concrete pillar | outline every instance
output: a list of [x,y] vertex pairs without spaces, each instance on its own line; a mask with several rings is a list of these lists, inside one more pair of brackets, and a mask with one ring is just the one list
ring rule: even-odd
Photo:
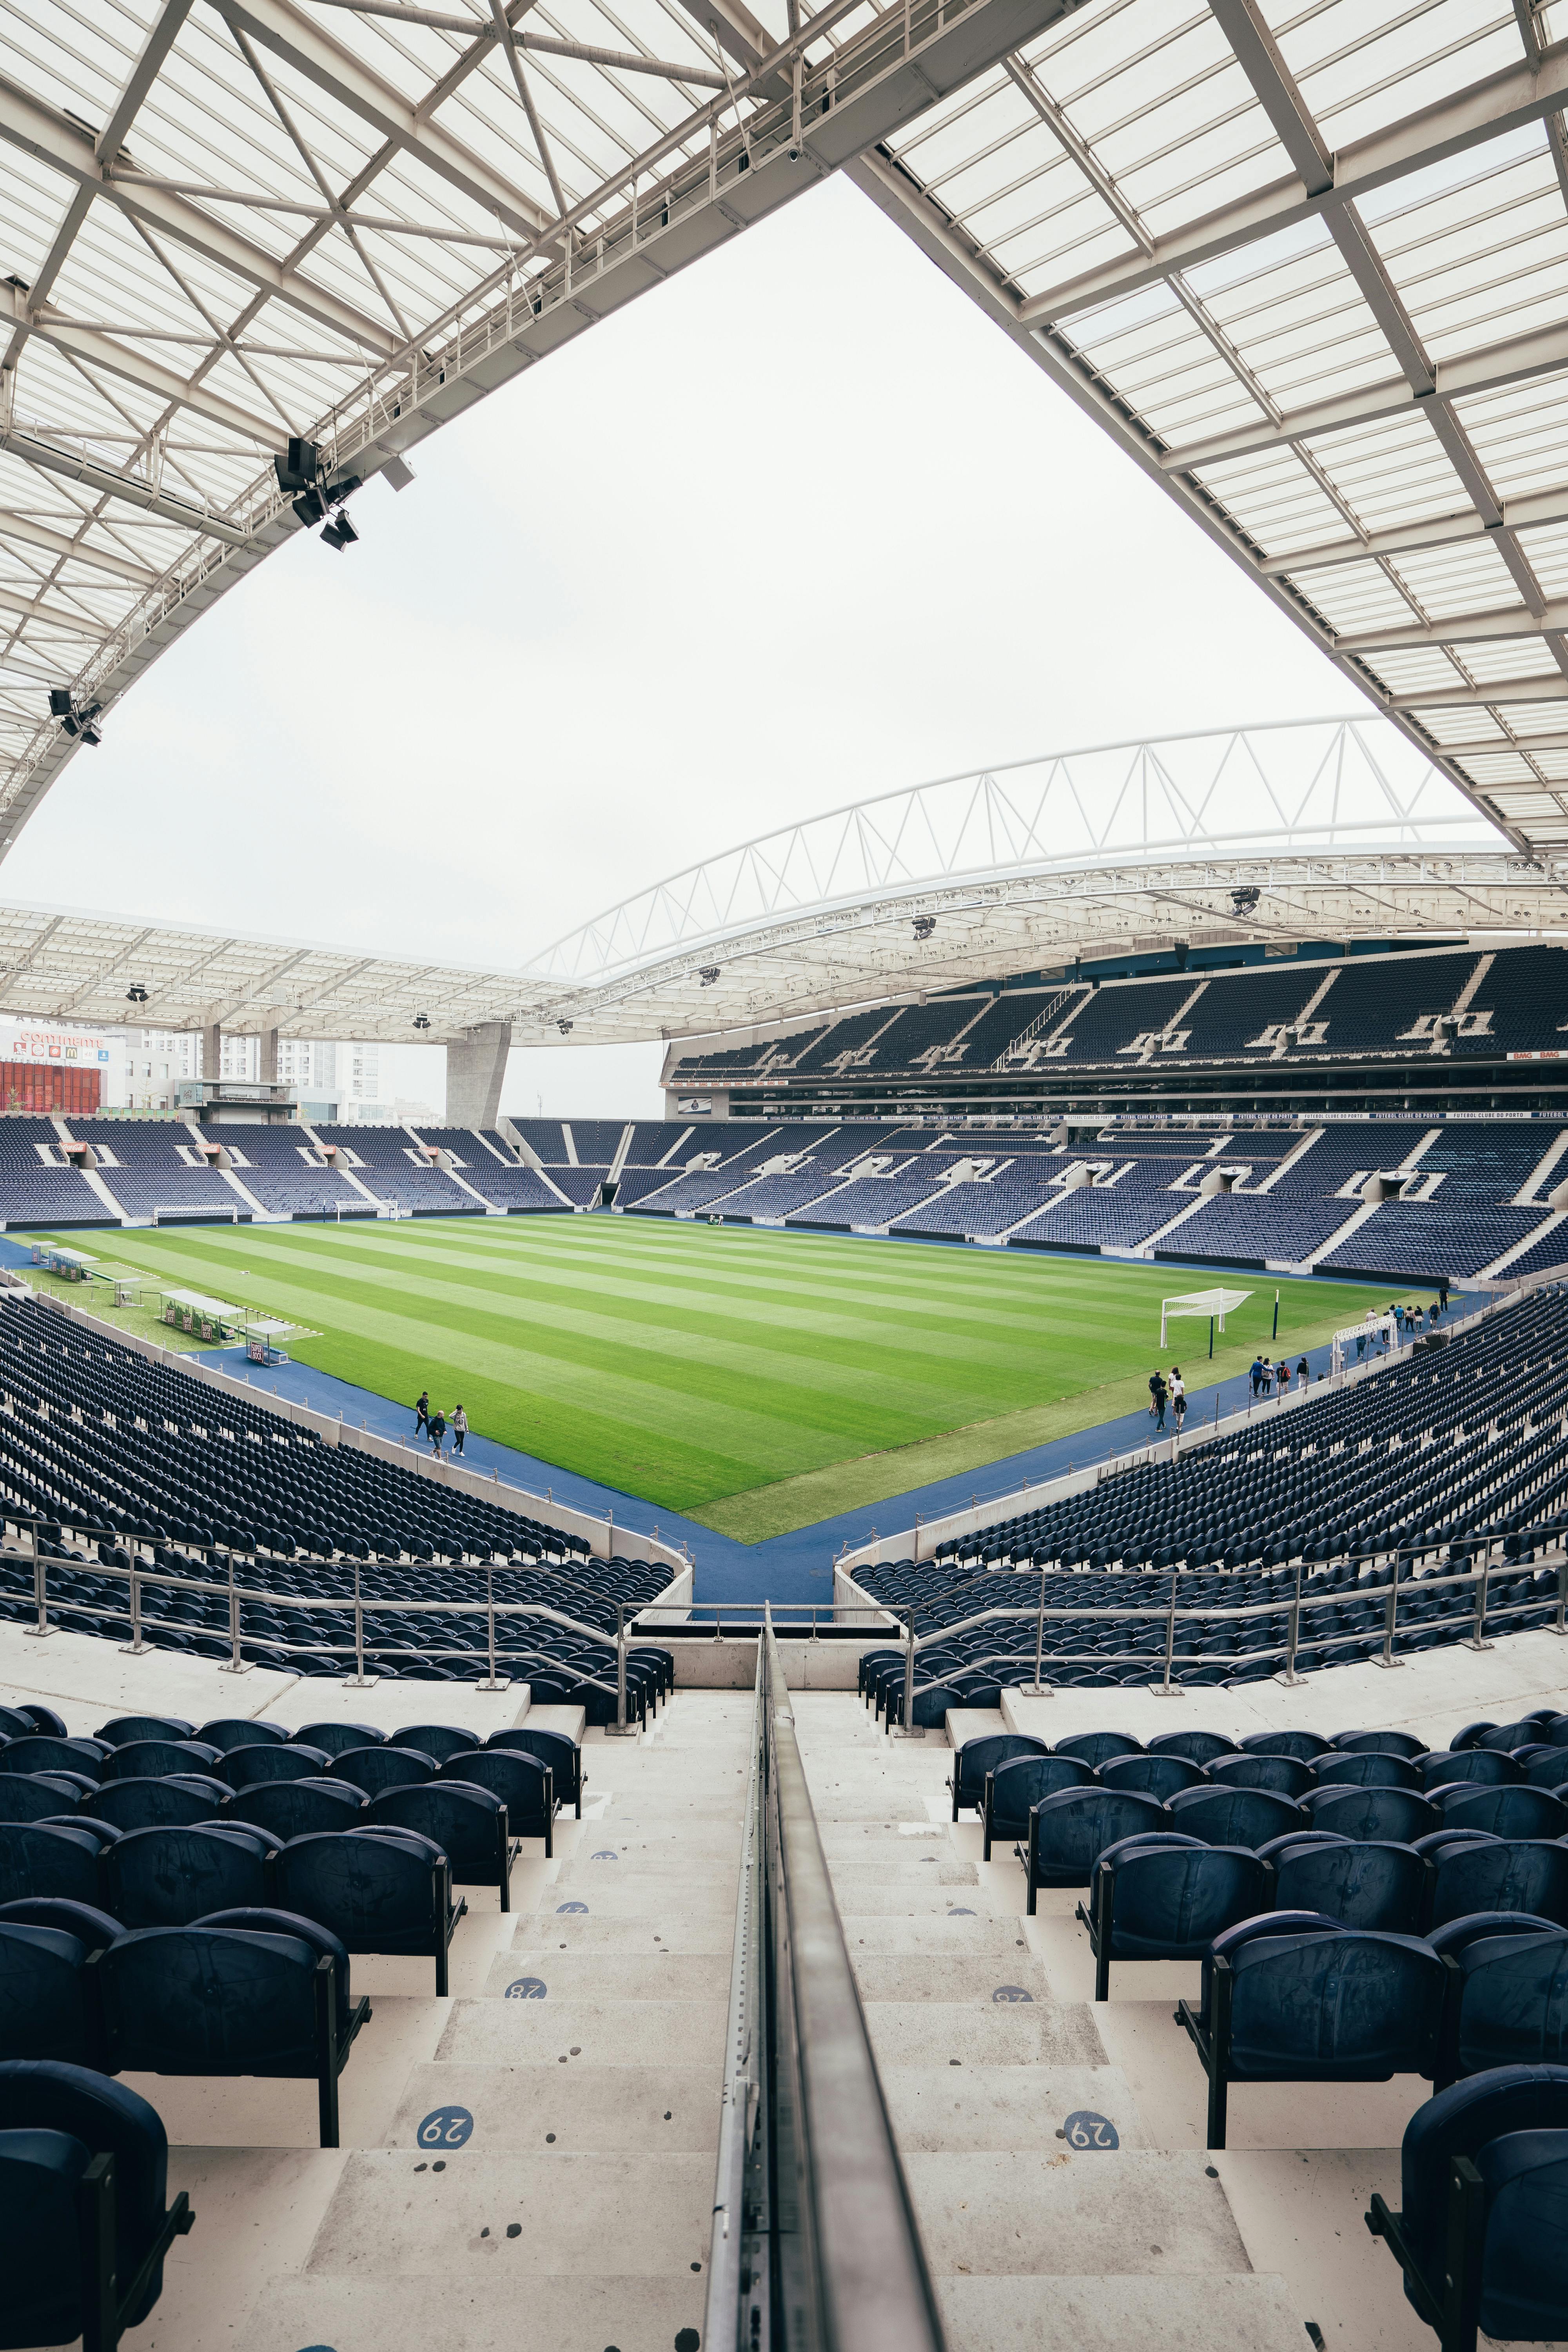
[[275,1026],[262,1031],[260,1044],[260,1080],[265,1083],[275,1083],[278,1077],[279,1032]]
[[205,1084],[213,1084],[220,1077],[222,1069],[222,1035],[221,1024],[215,1021],[205,1024],[203,1028],[202,1076]]
[[497,1119],[511,1038],[510,1022],[483,1023],[465,1033],[461,1040],[447,1044],[446,1119],[448,1125],[475,1129],[494,1128]]

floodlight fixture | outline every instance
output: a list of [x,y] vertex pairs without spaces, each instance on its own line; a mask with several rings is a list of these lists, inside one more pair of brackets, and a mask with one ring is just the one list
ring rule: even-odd
[[51,716],[58,720],[65,734],[96,746],[101,742],[101,706],[99,702],[79,703],[69,688],[58,688],[49,689],[48,700]]
[[317,480],[320,470],[320,458],[317,445],[303,438],[292,437],[288,441],[285,454],[273,459],[279,488],[288,493],[297,493],[304,490]]
[[574,1023],[569,1019],[560,1019],[557,1023],[558,1029],[563,1035],[570,1034],[574,1027]]
[[413,1016],[412,1025],[418,1031],[427,1031],[431,1024],[428,1016],[422,1012]]
[[1247,916],[1254,912],[1260,900],[1261,893],[1258,887],[1252,886],[1243,886],[1233,890],[1230,895],[1233,908],[1238,916]]
[[126,992],[127,1001],[133,1003],[143,1003],[148,1001],[149,992],[142,983],[134,982]]
[[710,965],[700,968],[699,975],[700,987],[707,988],[714,985],[720,978],[720,967]]
[[936,926],[936,919],[934,916],[928,913],[915,916],[913,919],[913,932],[916,941],[922,941],[931,939]]

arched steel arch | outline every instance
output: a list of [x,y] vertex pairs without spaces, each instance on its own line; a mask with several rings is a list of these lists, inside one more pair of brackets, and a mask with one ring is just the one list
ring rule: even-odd
[[1233,940],[1280,945],[1306,939],[1568,928],[1568,864],[1521,856],[1384,719],[1341,717],[1089,748],[944,779],[873,798],[771,833],[682,870],[567,934],[531,963],[512,1019],[518,1042],[706,1034],[798,1019],[858,1002],[940,991],[1092,955]]

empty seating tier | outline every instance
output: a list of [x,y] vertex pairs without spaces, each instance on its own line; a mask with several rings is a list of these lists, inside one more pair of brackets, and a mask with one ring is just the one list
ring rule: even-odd
[[[1127,1467],[1088,1489],[936,1544],[928,1559],[857,1569],[854,1580],[873,1601],[910,1613],[918,1638],[915,1699],[935,1721],[953,1700],[941,1692],[1032,1681],[1038,1638],[1054,1684],[1136,1684],[1163,1677],[1189,1686],[1271,1676],[1291,1657],[1298,1671],[1426,1649],[1561,1620],[1563,1603],[1563,1538],[1568,1524],[1568,1293],[1550,1288],[1507,1307],[1441,1349],[1427,1349],[1277,1419],[1245,1423],[1164,1461]],[[879,1704],[892,1717],[902,1705],[905,1663],[901,1650],[882,1661]],[[1013,1609],[1013,1619],[968,1623],[994,1609]],[[1129,1625],[1113,1612],[1142,1607],[1144,1621]]]

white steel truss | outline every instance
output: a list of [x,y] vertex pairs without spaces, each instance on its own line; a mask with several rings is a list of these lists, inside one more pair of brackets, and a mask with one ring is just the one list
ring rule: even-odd
[[519,1045],[707,1037],[770,1024],[789,1027],[828,1010],[955,989],[1096,956],[1238,942],[1285,949],[1302,941],[1568,934],[1568,860],[1530,857],[1510,847],[1386,719],[1335,719],[1069,751],[879,796],[752,841],[658,884],[542,950],[524,971],[473,970],[38,906],[0,906],[0,1013],[41,1022],[189,1030],[216,1021],[230,1033],[447,1044],[489,1023],[506,1024]]
[[938,781],[851,805],[758,838],[673,876],[568,934],[531,963],[513,1017],[517,1041],[570,1034],[575,1042],[726,1033],[887,998],[926,994],[1092,956],[1240,941],[1283,947],[1299,940],[1568,929],[1568,863],[1520,855],[1388,719],[1341,718],[1091,748]]
[[0,14],[0,856],[77,743],[45,715],[51,686],[106,709],[190,620],[300,526],[271,462],[296,436],[318,444],[331,481],[370,478],[451,416],[935,103],[1071,7],[1069,0],[826,0],[805,16],[794,0],[31,0]]

